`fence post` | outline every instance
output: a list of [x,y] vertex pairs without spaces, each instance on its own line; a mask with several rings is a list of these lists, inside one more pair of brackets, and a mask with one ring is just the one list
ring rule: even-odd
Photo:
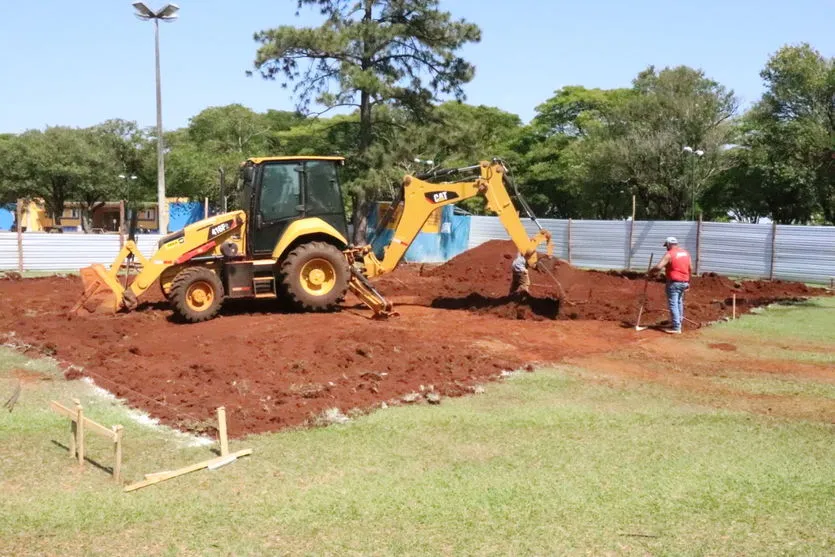
[[633,251],[633,242],[634,228],[636,213],[636,197],[634,194],[632,197],[632,211],[630,228],[629,233],[629,245],[627,259],[627,271],[631,271],[631,259]]
[[119,229],[120,245],[120,249],[124,246],[125,236],[125,201],[121,199],[119,209]]
[[208,197],[204,197],[204,219],[208,218],[209,214],[209,202]]
[[769,280],[773,280],[774,276],[775,258],[776,237],[777,229],[777,225],[776,221],[772,221],[771,247],[771,252],[770,267]]
[[700,243],[703,218],[702,213],[700,213],[697,225],[696,244],[695,270],[695,275],[699,275],[699,270],[701,255],[701,241]]
[[21,200],[18,199],[16,207],[16,223],[17,237],[18,259],[18,270],[20,273],[24,273],[23,249],[22,226],[22,215]]
[[572,260],[572,219],[570,218],[568,219],[567,238],[567,247],[568,263],[571,264]]

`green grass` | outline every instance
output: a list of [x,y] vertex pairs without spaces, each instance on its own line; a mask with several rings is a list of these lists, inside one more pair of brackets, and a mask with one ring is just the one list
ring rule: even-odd
[[[687,401],[656,385],[611,387],[590,382],[586,370],[563,367],[517,376],[502,384],[489,384],[485,395],[446,400],[439,406],[402,407],[379,411],[340,426],[256,436],[232,442],[232,450],[251,447],[255,453],[215,472],[201,471],[135,492],[123,494],[102,470],[88,465],[82,472],[55,442],[67,444],[67,424],[46,409],[49,399],[82,398],[88,416],[107,424],[126,425],[124,472],[129,479],[213,457],[208,448],[190,446],[186,437],[135,423],[117,401],[97,396],[85,382],[45,381],[25,383],[19,404],[11,414],[0,410],[0,540],[0,554],[124,555],[403,554],[522,555],[823,555],[835,553],[835,425],[796,421],[721,410]],[[717,338],[770,337],[784,342],[789,330],[805,338],[803,328],[834,307],[829,300],[787,309],[774,309],[721,326]],[[0,399],[13,389],[12,369],[36,369],[57,378],[49,361],[33,361],[0,348]],[[106,467],[111,464],[110,448],[94,441],[87,453]],[[783,319],[795,324],[784,330]]]
[[802,303],[787,305],[772,305],[757,314],[745,314],[735,321],[716,325],[707,330],[709,335],[726,335],[769,341],[775,344],[780,344],[787,339],[809,343],[818,343],[832,345],[835,341],[835,296],[826,298],[814,298]]
[[748,374],[740,376],[717,378],[712,378],[714,382],[757,395],[787,395],[825,398],[835,400],[835,384],[826,384],[815,381],[798,378],[764,377]]

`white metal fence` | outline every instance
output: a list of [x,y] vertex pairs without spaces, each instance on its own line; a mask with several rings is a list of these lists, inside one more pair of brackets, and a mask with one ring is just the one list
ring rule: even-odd
[[[631,221],[582,221],[542,219],[541,224],[553,234],[554,255],[582,268],[645,270],[651,252],[659,260],[664,250],[662,243],[667,236],[676,236],[681,244],[692,253],[697,273],[714,272],[722,275],[792,280],[829,284],[835,277],[835,227],[770,225],[677,221],[636,221],[633,226]],[[22,233],[22,265],[25,270],[75,270],[93,263],[109,263],[116,257],[120,247],[119,235],[53,234]],[[472,217],[468,247],[472,248],[491,239],[508,239],[507,234],[497,217]],[[17,233],[0,232],[0,269],[19,269]],[[147,258],[155,252],[160,236],[155,234],[139,234],[136,239],[140,249]],[[537,230],[534,223],[526,220],[525,227],[531,235]]]
[[[120,249],[120,237],[116,234],[78,234],[74,233],[56,234],[28,232],[21,234],[22,248],[22,266],[24,270],[51,271],[75,271],[82,267],[95,263],[108,264],[114,260]],[[19,269],[20,263],[17,234],[12,232],[0,232],[0,269]],[[156,234],[138,234],[136,240],[140,250],[147,258],[157,250],[157,244],[161,236]]]
[[[835,278],[835,226],[805,226],[677,221],[635,221],[608,221],[539,219],[542,226],[552,233],[554,244],[554,255],[582,268],[644,270],[652,252],[657,262],[664,252],[663,244],[665,237],[674,236],[692,255],[698,273],[714,272],[723,275],[757,278],[770,278],[828,284]],[[472,217],[469,249],[492,239],[507,239],[508,235],[496,217]],[[536,230],[535,224],[529,221],[524,225],[530,234]]]

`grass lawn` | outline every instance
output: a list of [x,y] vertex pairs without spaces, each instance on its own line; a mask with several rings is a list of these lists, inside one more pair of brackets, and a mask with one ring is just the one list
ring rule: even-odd
[[[48,360],[32,360],[0,347],[0,403],[24,376],[22,397],[12,413],[0,409],[0,555],[261,555],[265,554],[638,555],[835,555],[835,425],[722,410],[683,399],[658,385],[609,386],[584,380],[585,370],[557,367],[515,376],[503,383],[487,385],[485,394],[445,401],[439,406],[401,407],[378,411],[342,425],[256,436],[231,442],[231,450],[252,447],[253,455],[214,472],[201,471],[131,493],[123,493],[100,468],[90,465],[81,470],[67,455],[68,424],[47,409],[48,400],[81,397],[88,416],[107,424],[126,425],[124,473],[131,482],[145,474],[213,457],[210,448],[185,435],[138,423],[119,402],[105,396],[83,381],[64,382]],[[782,346],[802,342],[801,354],[835,341],[835,304],[832,299],[786,308],[781,307],[705,330],[701,335],[742,344],[748,337]],[[792,394],[791,379],[751,377],[746,389]],[[92,438],[87,455],[104,467],[113,464],[109,446]],[[833,399],[831,383],[807,384],[802,391]]]

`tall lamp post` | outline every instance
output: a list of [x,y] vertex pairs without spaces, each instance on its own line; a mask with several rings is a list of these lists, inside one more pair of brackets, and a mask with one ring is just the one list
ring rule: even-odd
[[163,135],[161,97],[160,62],[159,33],[159,21],[172,21],[176,19],[179,8],[176,4],[167,4],[158,10],[153,12],[144,2],[133,2],[133,6],[136,10],[136,16],[143,21],[153,20],[155,31],[156,93],[156,111],[158,143],[157,147],[158,185],[158,205],[157,210],[158,214],[159,234],[166,234],[168,225],[168,210],[166,200]]
[[696,197],[695,192],[696,187],[695,172],[695,168],[694,163],[705,154],[703,150],[699,149],[695,150],[690,146],[686,146],[682,148],[684,153],[697,157],[691,165],[690,176],[691,210],[691,219],[696,221],[695,212],[695,201]]

